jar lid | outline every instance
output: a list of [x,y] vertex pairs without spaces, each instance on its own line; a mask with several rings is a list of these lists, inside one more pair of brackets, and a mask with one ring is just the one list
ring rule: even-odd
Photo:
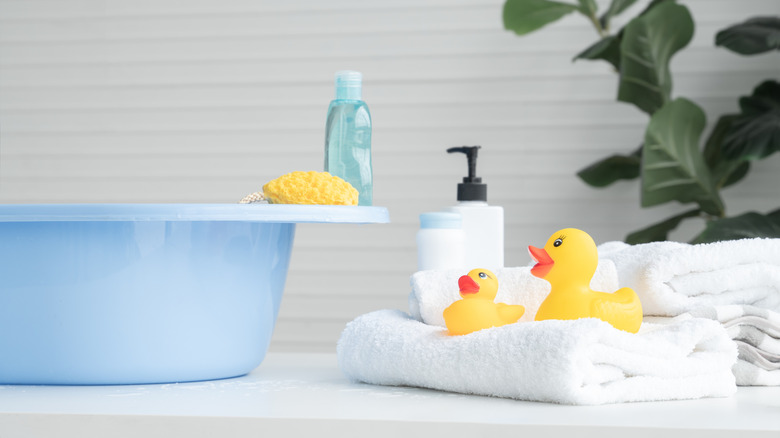
[[424,213],[420,214],[420,218],[421,228],[426,229],[434,228],[455,229],[460,229],[462,226],[462,218],[459,213],[447,212],[431,212],[429,213]]

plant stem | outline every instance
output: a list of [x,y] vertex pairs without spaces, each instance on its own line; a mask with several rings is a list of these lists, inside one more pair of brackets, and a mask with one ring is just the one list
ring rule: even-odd
[[598,34],[601,38],[608,36],[608,30],[601,26],[601,24],[598,18],[595,14],[592,13],[587,15],[589,19],[593,25]]
[[703,219],[707,222],[713,221],[714,220],[721,219],[726,217],[725,212],[725,208],[719,215],[715,215],[703,212],[700,213],[699,217]]

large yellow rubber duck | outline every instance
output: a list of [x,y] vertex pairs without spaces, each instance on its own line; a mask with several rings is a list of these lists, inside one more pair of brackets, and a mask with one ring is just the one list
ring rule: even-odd
[[524,305],[512,305],[494,302],[498,289],[498,281],[494,273],[485,269],[473,269],[466,275],[460,277],[458,282],[460,294],[463,299],[456,301],[444,310],[443,316],[450,335],[463,335],[487,328],[500,326],[516,322],[521,318],[525,311]]
[[602,319],[616,328],[635,334],[639,329],[642,321],[642,305],[637,295],[631,288],[625,287],[613,293],[593,291],[589,286],[598,264],[598,250],[593,240],[586,232],[572,228],[567,228],[556,232],[548,240],[543,249],[529,246],[529,252],[537,263],[531,270],[532,274],[551,283],[551,292],[541,304],[535,317],[536,321],[552,319],[569,320],[592,317]]

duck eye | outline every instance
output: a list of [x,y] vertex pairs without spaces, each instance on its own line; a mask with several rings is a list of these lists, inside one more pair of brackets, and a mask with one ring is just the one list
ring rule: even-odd
[[487,277],[487,276],[484,272],[480,272],[482,273],[479,273],[479,277],[482,279],[486,279]]
[[561,238],[559,238],[555,240],[553,244],[555,248],[556,247],[559,247],[562,243],[563,242]]

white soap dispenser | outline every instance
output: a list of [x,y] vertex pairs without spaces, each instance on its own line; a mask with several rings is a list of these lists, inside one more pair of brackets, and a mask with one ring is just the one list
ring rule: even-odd
[[480,268],[500,268],[504,266],[504,215],[503,208],[499,206],[490,206],[487,202],[487,185],[482,182],[481,178],[476,176],[477,153],[481,146],[463,146],[446,149],[448,153],[465,153],[468,161],[468,176],[463,178],[463,182],[457,185],[457,205],[444,209],[447,211],[460,213],[462,217],[462,226],[465,236],[465,263],[469,269]]

